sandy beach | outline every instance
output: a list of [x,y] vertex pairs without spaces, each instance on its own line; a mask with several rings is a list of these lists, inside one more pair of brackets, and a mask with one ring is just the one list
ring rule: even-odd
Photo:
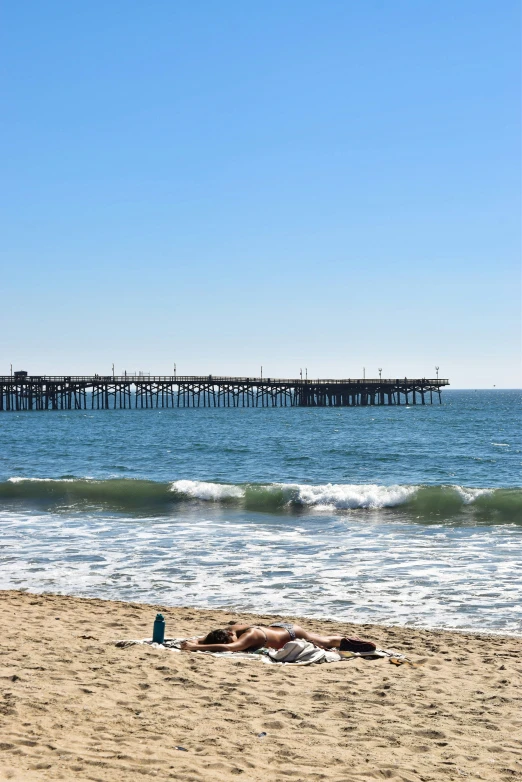
[[303,667],[266,665],[256,660],[232,660],[141,646],[116,648],[116,640],[149,637],[156,609],[164,611],[168,636],[189,636],[233,620],[266,623],[275,617],[158,606],[6,591],[0,593],[0,780],[140,780],[147,777],[192,781],[227,780],[236,776],[252,782],[283,779],[344,781],[369,779],[416,780],[514,780],[522,778],[522,642],[519,638],[346,624],[304,619],[300,622],[309,629],[364,635],[409,656],[418,666],[389,664],[389,660],[361,660]]

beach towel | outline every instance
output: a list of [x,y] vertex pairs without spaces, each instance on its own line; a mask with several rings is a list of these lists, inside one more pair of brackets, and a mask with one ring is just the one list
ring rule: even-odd
[[[166,638],[162,644],[154,643],[149,637],[148,639],[128,640],[122,640],[115,642],[115,646],[121,648],[126,648],[133,645],[146,644],[158,649],[167,649],[178,653],[182,653],[181,645],[186,640],[194,641],[196,638],[174,638],[170,639]],[[237,659],[257,659],[262,655],[268,653],[268,649],[263,648],[255,651],[233,652],[221,652],[199,651],[195,653],[200,654],[204,654],[217,657],[225,657]]]
[[[262,648],[255,651],[237,652],[221,652],[199,651],[195,653],[234,659],[257,659],[269,664],[296,664],[305,665],[338,662],[361,658],[375,659],[380,658],[389,658],[400,659],[404,656],[395,651],[378,649],[364,653],[325,650],[307,641],[299,639],[300,640],[289,641],[285,646],[278,650],[266,648]],[[176,639],[165,639],[164,644],[154,644],[151,639],[129,640],[122,640],[115,642],[115,647],[124,648],[138,644],[147,644],[159,649],[165,648],[181,654],[181,645],[184,640],[195,640],[175,638]]]

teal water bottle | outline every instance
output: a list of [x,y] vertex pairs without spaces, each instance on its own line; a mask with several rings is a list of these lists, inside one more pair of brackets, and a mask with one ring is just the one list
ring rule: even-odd
[[152,642],[154,643],[163,644],[165,636],[165,620],[162,614],[158,613],[154,622],[153,629],[153,633]]

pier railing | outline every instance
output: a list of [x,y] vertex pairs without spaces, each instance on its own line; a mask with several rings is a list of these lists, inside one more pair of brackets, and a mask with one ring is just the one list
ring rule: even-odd
[[173,375],[169,376],[136,374],[114,375],[95,375],[84,376],[52,376],[28,375],[23,377],[11,376],[0,376],[0,383],[14,382],[18,383],[53,382],[86,383],[99,382],[154,382],[187,383],[213,382],[217,384],[224,383],[252,383],[256,384],[277,383],[288,385],[336,385],[369,384],[417,383],[434,384],[441,386],[449,385],[449,379],[418,379],[412,380],[407,378],[383,379],[367,379],[328,379],[292,378],[288,379],[265,377],[219,376],[214,375],[192,376]]

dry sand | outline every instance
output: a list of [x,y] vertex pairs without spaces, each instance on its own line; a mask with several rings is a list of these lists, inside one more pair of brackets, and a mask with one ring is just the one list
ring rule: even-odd
[[205,610],[182,609],[10,591],[0,593],[0,780],[142,780],[146,778],[186,780],[228,780],[237,777],[254,782],[277,780],[328,780],[334,782],[375,779],[406,780],[522,780],[522,643],[520,639],[301,620],[310,629],[374,637],[382,647],[392,647],[423,663],[417,667],[396,667],[387,660],[360,660],[306,667],[272,666],[253,660],[231,660],[141,646],[120,649],[113,646],[116,639],[149,637],[156,609],[164,611],[168,635],[191,635],[233,620],[267,622],[273,618]]

